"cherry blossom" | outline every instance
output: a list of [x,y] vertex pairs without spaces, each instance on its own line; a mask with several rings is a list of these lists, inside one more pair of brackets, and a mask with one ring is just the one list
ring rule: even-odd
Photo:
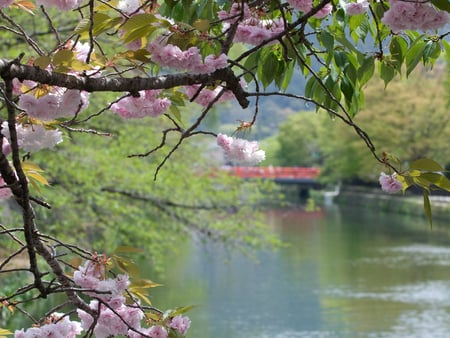
[[[191,86],[185,86],[185,91],[188,97],[191,99],[195,97],[194,102],[195,102],[203,106],[208,106],[224,89],[224,87],[220,86],[215,87],[214,89],[204,88],[198,93],[201,87],[200,85],[193,85]],[[218,100],[216,101],[217,103],[226,101],[234,98],[234,94],[229,90],[225,90]]]
[[73,338],[80,334],[82,330],[80,323],[76,321],[71,321],[69,317],[63,314],[59,313],[52,313],[47,320],[48,324],[43,325],[39,327],[33,327],[26,330],[16,330],[14,334],[14,338]]
[[[294,8],[304,13],[308,13],[313,8],[314,4],[313,5],[313,0],[288,0],[288,3]],[[326,3],[322,8],[318,10],[318,12],[314,14],[314,17],[321,19],[327,16],[331,13],[333,8],[331,3]]]
[[139,9],[140,5],[140,4],[139,0],[120,0],[118,3],[117,8],[127,14],[131,14],[135,12]]
[[262,19],[259,13],[250,11],[248,4],[244,3],[243,6],[239,3],[234,3],[229,12],[221,11],[218,14],[219,18],[224,21],[223,30],[227,31],[232,23],[239,19],[241,19],[237,27],[234,39],[234,42],[240,42],[253,45],[257,45],[268,39],[281,33],[285,29],[284,21],[280,18],[274,20]]
[[379,178],[379,182],[383,191],[389,193],[395,193],[400,191],[404,188],[403,187],[402,183],[396,178],[396,173],[392,174],[393,175],[388,175],[383,172],[382,171]]
[[2,153],[6,156],[8,156],[12,151],[11,146],[8,140],[4,137],[2,139]]
[[97,263],[98,262],[87,261],[84,265],[79,267],[77,271],[74,272],[73,278],[75,283],[81,287],[97,291],[88,294],[93,295],[105,301],[109,301],[121,295],[129,285],[129,280],[128,275],[119,274],[114,279],[110,278],[105,278],[105,266]]
[[4,181],[2,177],[0,175],[0,199],[5,199],[9,198],[13,196],[12,191],[8,188],[6,183]]
[[139,92],[139,97],[128,96],[122,99],[115,103],[111,106],[111,110],[116,113],[125,118],[142,118],[147,116],[156,117],[161,115],[167,110],[171,103],[168,98],[158,98],[161,91],[159,90],[146,90]]
[[227,159],[232,162],[243,164],[247,164],[251,165],[259,163],[265,159],[265,152],[259,149],[258,142],[254,141],[249,141],[242,139],[238,138],[230,137],[224,134],[218,134],[217,139],[217,143],[224,151]]
[[[139,330],[142,334],[140,334],[135,332],[131,330],[128,333],[128,337],[131,338],[142,338],[150,336],[150,337],[155,338],[168,338],[168,334],[167,330],[163,327],[158,325],[149,328],[141,329]],[[141,335],[143,334],[147,336]]]
[[218,17],[225,22],[230,23],[236,22],[238,20],[244,20],[249,19],[251,15],[249,7],[247,3],[235,2],[234,2],[229,12],[222,10],[218,12]]
[[63,90],[59,88],[55,88],[53,92],[39,98],[37,98],[33,95],[29,94],[22,94],[19,98],[18,106],[27,113],[30,117],[45,121],[55,120],[57,118],[73,116],[77,113],[86,108],[88,104],[88,93],[73,89]]
[[10,5],[15,1],[13,0],[0,0],[0,8],[8,7]]
[[74,9],[80,6],[82,2],[82,0],[36,0],[37,5],[42,5],[45,7],[55,7],[59,9],[59,10],[66,11]]
[[343,8],[348,15],[357,15],[365,13],[368,10],[369,6],[369,2],[366,0],[359,0],[356,2],[344,2],[341,4]]
[[288,0],[288,3],[294,8],[305,13],[310,11],[312,9],[313,5],[313,0]]
[[[59,130],[55,129],[47,129],[43,126],[38,124],[32,125],[26,125],[16,124],[16,128],[19,148],[27,152],[36,152],[42,149],[48,149],[52,148],[56,145],[63,141],[62,134]],[[7,122],[3,122],[1,132],[9,141],[9,131]]]
[[178,315],[172,319],[168,325],[170,327],[176,330],[183,335],[185,335],[190,326],[191,322],[189,318],[188,317],[184,317],[180,315]]
[[[119,335],[126,335],[130,327],[139,329],[141,320],[143,319],[144,315],[140,308],[136,306],[128,306],[122,303],[116,304],[115,308],[106,306],[105,304],[101,304],[96,300],[92,300],[89,305],[92,310],[100,312],[93,331],[96,338],[102,338]],[[94,318],[89,314],[82,310],[78,309],[77,312],[81,320],[81,327],[85,330],[89,330],[94,322]]]
[[151,57],[152,61],[161,65],[161,66],[180,70],[185,69],[197,74],[210,73],[227,66],[227,57],[224,53],[217,56],[213,55],[207,55],[203,62],[200,50],[196,47],[191,47],[184,51],[177,46],[170,44],[166,44],[166,38],[162,37],[149,44],[148,49],[151,53]]
[[438,10],[432,5],[427,2],[401,1],[400,0],[390,0],[390,7],[388,11],[386,11],[382,19],[383,23],[390,27],[392,31],[397,32],[404,30],[417,29],[425,31],[438,29],[450,23],[450,14],[447,12]]

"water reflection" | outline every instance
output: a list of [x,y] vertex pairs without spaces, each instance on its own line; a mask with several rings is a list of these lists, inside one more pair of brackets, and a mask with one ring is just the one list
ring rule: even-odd
[[278,337],[282,338],[311,337],[450,337],[450,243],[447,225],[436,221],[432,231],[427,226],[426,220],[390,214],[380,214],[367,210],[331,209],[321,213],[308,214],[298,210],[276,210],[268,213],[268,221],[290,245],[276,253],[262,252],[258,255],[259,263],[238,255],[227,261],[227,255],[220,248],[206,252],[201,246],[188,244],[183,255],[171,260],[173,275],[166,276],[165,287],[158,290],[153,299],[157,306],[168,307],[179,305],[199,304],[190,314],[194,322],[190,337],[203,338]]

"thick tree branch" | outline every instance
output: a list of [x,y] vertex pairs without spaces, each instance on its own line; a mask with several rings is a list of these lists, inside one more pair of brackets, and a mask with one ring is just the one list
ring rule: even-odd
[[247,108],[249,104],[245,92],[239,83],[239,81],[230,68],[219,69],[212,73],[206,74],[190,74],[186,73],[176,74],[170,74],[146,78],[141,77],[125,78],[111,78],[101,77],[77,76],[43,70],[37,67],[11,62],[10,60],[0,59],[0,76],[7,79],[31,80],[43,84],[53,85],[70,89],[74,89],[83,90],[89,92],[127,92],[136,93],[142,90],[157,89],[169,89],[179,86],[199,84],[211,85],[218,83],[216,81],[225,82],[227,88],[232,91],[242,108]]

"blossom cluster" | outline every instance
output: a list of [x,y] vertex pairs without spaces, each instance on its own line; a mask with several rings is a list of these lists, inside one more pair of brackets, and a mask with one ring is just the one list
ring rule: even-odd
[[[306,13],[310,12],[313,8],[313,0],[288,0],[288,3],[294,8],[304,13]],[[320,9],[314,15],[314,17],[321,19],[329,15],[333,9],[331,4],[327,3]]]
[[46,7],[55,7],[60,10],[65,11],[71,10],[75,9],[80,6],[83,0],[36,0],[37,5],[42,5]]
[[285,28],[284,21],[280,18],[273,20],[265,19],[261,17],[259,12],[253,11],[250,10],[247,3],[240,4],[242,3],[235,2],[232,6],[229,12],[223,11],[218,11],[218,18],[224,21],[224,31],[227,31],[232,23],[239,19],[239,23],[238,23],[234,38],[234,42],[240,42],[253,45],[257,45],[283,32]]
[[369,7],[369,2],[366,0],[359,0],[356,2],[342,2],[341,5],[346,13],[349,15],[357,15],[362,14],[368,11]]
[[179,315],[157,323],[149,327],[141,327],[141,322],[145,316],[143,309],[138,303],[126,304],[126,299],[123,294],[130,283],[127,275],[121,274],[113,278],[107,278],[105,265],[107,260],[97,259],[101,256],[96,256],[94,260],[89,260],[75,271],[73,277],[75,284],[84,289],[91,290],[83,292],[87,295],[95,298],[90,301],[89,308],[96,314],[95,318],[90,314],[80,309],[76,310],[80,321],[71,321],[69,317],[54,313],[44,325],[27,329],[16,330],[14,337],[19,338],[53,337],[70,338],[75,337],[82,332],[92,330],[96,338],[103,338],[117,336],[126,336],[132,338],[141,338],[149,336],[155,338],[168,338],[171,331],[178,337],[182,337],[186,335],[191,323],[190,318]]
[[149,44],[148,49],[151,53],[151,60],[156,63],[164,67],[167,67],[179,70],[187,70],[193,73],[202,74],[211,73],[218,69],[225,68],[227,65],[227,57],[224,53],[217,56],[211,54],[206,56],[203,60],[200,50],[196,47],[191,47],[187,50],[183,50],[179,47],[171,44],[168,44],[165,37],[162,37],[157,39]]
[[[42,149],[52,148],[58,143],[62,142],[62,134],[59,130],[55,129],[46,129],[43,125],[39,124],[16,124],[15,126],[17,134],[19,148],[27,152],[36,152]],[[10,135],[9,131],[8,122],[4,121],[1,126],[1,132],[4,137],[10,142]]]
[[265,152],[259,149],[259,144],[255,141],[248,141],[244,139],[237,138],[228,136],[224,134],[218,134],[216,141],[219,146],[224,150],[226,158],[231,162],[242,164],[246,164],[253,165],[259,163],[265,159]]
[[15,1],[13,0],[0,0],[0,9],[6,7],[7,7],[13,3]]
[[193,85],[189,86],[185,86],[185,91],[190,100],[194,98],[194,102],[206,107],[207,106],[216,99],[217,96],[223,91],[222,95],[214,102],[218,103],[226,101],[234,98],[234,94],[230,91],[221,86],[217,86],[213,89],[203,88],[199,85]]
[[61,338],[73,338],[80,334],[82,330],[80,323],[76,321],[71,321],[69,317],[61,313],[53,312],[47,320],[49,322],[39,327],[33,327],[26,330],[16,330],[14,336],[16,338],[35,338],[40,337],[44,338],[48,337]]
[[383,191],[389,193],[395,193],[400,191],[404,188],[403,187],[402,183],[397,179],[397,177],[396,173],[389,175],[383,172],[382,171],[379,178],[379,182]]
[[427,2],[419,1],[390,0],[390,7],[388,11],[386,11],[382,19],[383,23],[390,27],[392,31],[397,32],[404,30],[419,29],[425,31],[438,29],[450,23],[450,15],[448,12],[436,9],[434,6]]
[[171,104],[171,101],[167,98],[159,98],[161,90],[146,90],[138,92],[139,97],[130,96],[126,96],[111,106],[111,110],[116,113],[125,118],[142,118],[148,116],[155,117],[159,116],[165,112]]
[[55,89],[53,92],[38,98],[30,94],[24,94],[20,95],[18,104],[19,108],[23,110],[30,117],[45,121],[48,121],[63,117],[73,116],[88,106],[88,93],[72,89],[63,90],[59,88]]

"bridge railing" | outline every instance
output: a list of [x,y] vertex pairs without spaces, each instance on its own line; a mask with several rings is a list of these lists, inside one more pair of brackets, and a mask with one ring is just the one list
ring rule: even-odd
[[271,167],[273,166],[265,167],[254,167],[232,166],[228,166],[223,168],[232,174],[242,178],[255,178],[278,179],[315,179],[320,173],[320,168],[314,167]]

